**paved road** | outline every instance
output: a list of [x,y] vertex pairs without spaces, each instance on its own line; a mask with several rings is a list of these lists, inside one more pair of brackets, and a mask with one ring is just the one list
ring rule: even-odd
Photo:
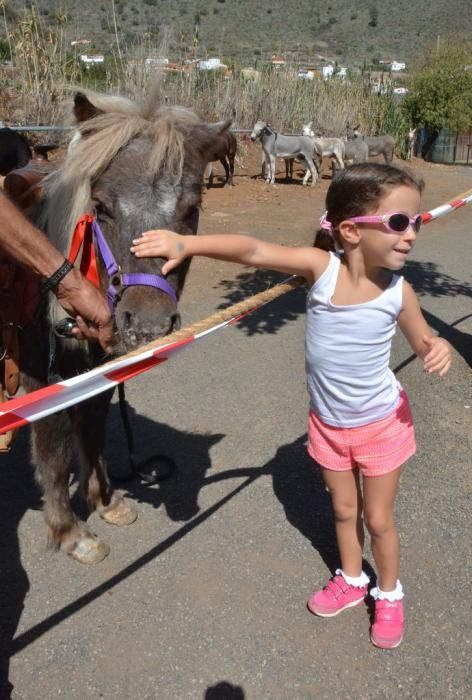
[[[472,402],[470,363],[471,309],[472,208],[430,225],[408,264],[407,276],[414,281],[429,322],[455,345],[454,366],[445,380],[426,376],[401,337],[395,339],[392,363],[410,394],[416,422],[419,452],[404,471],[397,508],[403,548],[403,582],[406,590],[407,632],[403,645],[393,653],[374,649],[368,641],[369,617],[363,605],[329,621],[309,615],[304,604],[311,591],[323,584],[336,562],[329,499],[305,453],[306,394],[303,367],[304,295],[300,289],[274,302],[239,325],[202,340],[164,365],[128,384],[128,392],[140,458],[162,449],[175,458],[179,469],[174,479],[154,488],[128,482],[129,495],[138,502],[139,519],[131,528],[113,529],[92,515],[93,528],[111,544],[112,554],[99,566],[87,568],[46,549],[39,494],[33,482],[25,430],[11,455],[1,458],[0,481],[1,554],[0,611],[3,672],[11,645],[9,676],[14,700],[179,699],[297,700],[423,698],[464,700],[472,695],[470,672],[470,493]],[[205,260],[194,261],[182,307],[187,322],[203,317],[219,306],[263,288],[275,277]],[[111,414],[107,453],[114,468],[122,462],[125,448],[115,404]],[[211,229],[211,209],[206,210],[201,226]],[[452,180],[451,194],[461,191]]]

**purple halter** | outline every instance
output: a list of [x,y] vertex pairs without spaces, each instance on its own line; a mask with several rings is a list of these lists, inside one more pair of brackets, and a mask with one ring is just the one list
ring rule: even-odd
[[158,275],[147,273],[137,273],[127,274],[122,272],[114,257],[101,229],[95,214],[95,217],[92,224],[92,228],[101,257],[109,277],[110,285],[107,291],[107,297],[112,312],[113,312],[125,289],[131,286],[151,286],[161,291],[166,294],[177,304],[177,297],[175,291],[166,279]]

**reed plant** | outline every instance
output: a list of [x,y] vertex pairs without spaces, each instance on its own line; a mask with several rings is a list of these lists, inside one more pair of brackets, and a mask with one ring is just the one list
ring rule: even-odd
[[[364,134],[392,133],[400,145],[405,142],[407,127],[393,94],[375,94],[360,76],[349,76],[345,81],[339,78],[306,80],[299,78],[296,70],[287,68],[261,70],[257,80],[245,80],[239,67],[233,66],[230,71],[210,71],[192,70],[160,75],[163,102],[190,107],[204,119],[211,121],[232,118],[234,128],[250,129],[258,119],[265,119],[278,131],[286,133],[300,133],[303,124],[312,121],[316,130],[330,136],[346,136],[347,125],[359,125]],[[41,124],[62,124],[62,104],[72,90],[80,86],[137,97],[144,94],[159,73],[155,66],[146,65],[145,56],[168,55],[167,48],[171,41],[169,34],[161,36],[159,51],[149,45],[149,39],[137,46],[129,47],[120,43],[116,27],[116,45],[105,64],[87,69],[81,63],[79,55],[67,40],[67,17],[58,13],[45,26],[34,2],[8,37],[12,55],[12,64],[7,72],[0,73],[0,119],[7,120],[14,102],[18,121]],[[131,63],[127,57],[131,55],[135,58]]]

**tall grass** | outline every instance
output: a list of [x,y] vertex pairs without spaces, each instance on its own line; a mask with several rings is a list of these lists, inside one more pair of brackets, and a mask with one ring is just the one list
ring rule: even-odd
[[[392,133],[401,146],[405,141],[407,125],[392,94],[374,94],[358,75],[344,81],[337,78],[326,80],[301,80],[292,69],[262,71],[259,81],[245,81],[235,66],[230,76],[214,71],[198,71],[161,75],[163,102],[188,106],[209,122],[232,117],[234,128],[251,128],[258,118],[270,122],[277,131],[300,133],[303,124],[313,120],[315,128],[328,135],[344,136],[348,124],[359,124],[365,134]],[[73,88],[81,85],[136,97],[144,94],[150,83],[156,76],[156,70],[145,66],[144,57],[157,54],[156,49],[145,43],[132,48],[132,55],[138,59],[131,67],[124,56],[131,53],[116,40],[116,49],[106,64],[87,70],[81,64],[79,57],[66,40],[67,18],[57,13],[47,29],[34,4],[8,37],[12,50],[12,67],[0,73],[0,118],[7,122],[14,115],[17,122],[52,124],[60,124],[62,119],[62,104]],[[160,53],[165,56],[168,37],[163,36]]]

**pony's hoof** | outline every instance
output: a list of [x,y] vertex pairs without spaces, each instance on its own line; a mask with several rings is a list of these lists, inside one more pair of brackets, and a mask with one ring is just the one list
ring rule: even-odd
[[124,526],[129,525],[136,521],[137,517],[138,517],[136,509],[124,500],[120,500],[100,512],[100,517],[108,523],[119,526]]
[[91,536],[87,536],[80,539],[70,554],[74,559],[83,564],[88,564],[90,565],[99,563],[110,553],[110,549],[108,545],[97,538]]

